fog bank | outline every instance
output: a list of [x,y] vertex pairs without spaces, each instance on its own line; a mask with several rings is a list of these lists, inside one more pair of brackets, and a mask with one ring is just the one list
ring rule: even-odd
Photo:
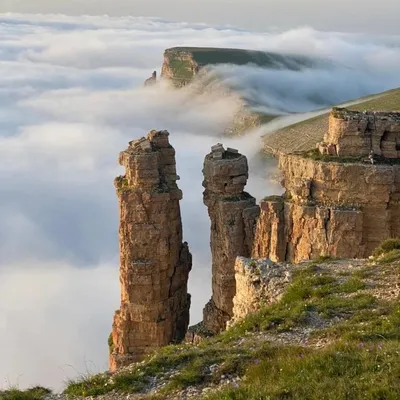
[[[303,112],[362,95],[400,85],[400,79],[395,72],[400,59],[398,40],[319,32],[308,28],[296,29],[281,33],[261,32],[255,33],[229,28],[218,28],[200,24],[172,23],[158,19],[91,17],[0,15],[0,174],[0,340],[3,345],[0,361],[0,386],[41,384],[60,389],[64,380],[82,373],[100,371],[107,367],[107,338],[111,328],[113,312],[119,306],[118,255],[118,208],[112,179],[123,172],[117,161],[119,151],[125,149],[129,141],[142,136],[152,129],[168,129],[171,134],[170,140],[177,152],[177,167],[184,198],[181,204],[185,239],[189,243],[194,263],[190,281],[190,291],[193,296],[191,316],[193,324],[201,318],[201,310],[210,297],[211,285],[210,273],[209,224],[206,207],[202,203],[202,164],[205,155],[220,138],[223,129],[240,107],[239,94],[258,108],[278,112],[283,118],[237,139],[223,139],[223,143],[237,148],[249,158],[251,178],[247,190],[259,199],[280,189],[266,179],[266,170],[259,152],[261,135],[302,116],[287,116],[287,112]],[[160,70],[164,48],[178,45],[239,47],[291,53],[298,52],[330,60],[313,69],[295,72],[286,70],[264,71],[250,67],[219,66],[215,71],[235,91],[230,94],[215,92],[195,94],[190,87],[179,91],[171,89],[167,83],[144,89],[143,82],[154,69]]]

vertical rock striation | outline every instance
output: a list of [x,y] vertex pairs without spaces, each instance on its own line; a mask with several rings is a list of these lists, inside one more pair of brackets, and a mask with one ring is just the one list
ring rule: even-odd
[[119,233],[120,261],[121,307],[115,314],[110,342],[110,369],[113,370],[139,360],[156,348],[174,342],[179,342],[184,338],[189,321],[190,296],[187,292],[187,282],[192,262],[187,243],[182,243],[182,227],[179,202],[183,195],[175,182],[180,178],[176,175],[175,150],[169,143],[167,131],[151,131],[147,137],[129,143],[128,149],[120,153],[119,163],[126,168],[126,175],[115,180],[119,202],[120,222]]
[[400,194],[400,113],[370,112],[357,112],[335,107],[329,117],[329,127],[324,137],[324,142],[319,143],[313,153],[286,154],[279,157],[279,165],[284,177],[283,183],[286,191],[284,196],[272,196],[261,201],[261,212],[257,226],[252,257],[268,257],[275,261],[289,261],[295,263],[325,255],[343,258],[362,258],[370,255],[377,246],[386,238],[399,236]]
[[248,176],[248,167],[247,158],[243,155],[239,154],[237,150],[228,148],[225,152],[223,145],[219,144],[212,147],[212,152],[206,156],[203,169],[204,179],[203,185],[205,189],[203,196],[204,203],[207,207],[211,222],[212,280],[212,297],[203,312],[205,328],[214,333],[225,329],[227,321],[232,318],[233,298],[236,290],[234,265],[237,256],[250,256],[253,240],[255,221],[259,213],[259,209],[254,198],[244,191]]

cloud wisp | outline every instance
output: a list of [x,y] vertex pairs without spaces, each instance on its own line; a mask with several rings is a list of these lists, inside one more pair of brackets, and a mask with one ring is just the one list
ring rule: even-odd
[[[64,380],[82,373],[99,371],[107,367],[107,337],[111,328],[112,316],[119,303],[118,270],[118,209],[112,180],[123,171],[117,164],[117,156],[130,140],[143,136],[151,129],[168,129],[177,152],[177,164],[184,196],[182,203],[184,234],[193,254],[194,264],[190,280],[190,291],[193,295],[192,322],[197,322],[211,291],[208,215],[202,200],[202,164],[205,155],[217,140],[235,147],[248,156],[251,169],[248,191],[259,198],[279,189],[266,179],[265,167],[259,157],[260,135],[292,121],[294,116],[286,116],[239,139],[220,139],[221,132],[241,105],[239,94],[262,110],[272,110],[281,114],[306,111],[399,85],[400,81],[395,73],[400,55],[397,38],[372,38],[320,32],[305,28],[280,33],[250,32],[223,27],[217,28],[201,24],[171,23],[159,19],[91,17],[68,17],[60,15],[28,15],[5,14],[0,16],[0,188],[0,340],[3,345],[0,363],[0,387],[19,383],[22,388],[37,383],[60,389]],[[215,92],[195,93],[190,87],[177,91],[165,83],[145,89],[142,83],[154,69],[161,69],[163,49],[177,45],[233,47],[302,54],[330,60],[314,70],[291,71],[283,70],[268,71],[247,67],[221,66],[215,69],[222,81],[235,90],[230,94]]]

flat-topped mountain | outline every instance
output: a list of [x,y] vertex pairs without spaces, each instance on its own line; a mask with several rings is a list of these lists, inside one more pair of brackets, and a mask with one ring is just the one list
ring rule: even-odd
[[[177,88],[181,88],[190,84],[196,85],[196,90],[205,90],[223,92],[229,94],[236,91],[224,82],[223,85],[219,84],[222,77],[215,73],[206,74],[214,67],[221,65],[243,66],[247,65],[268,70],[277,70],[298,71],[326,63],[328,61],[312,57],[294,54],[283,54],[252,50],[225,48],[199,47],[173,47],[165,50],[161,74],[161,78],[168,80]],[[257,127],[272,120],[278,116],[277,112],[263,110],[263,105],[238,95],[243,103],[241,109],[233,115],[232,123],[224,131],[229,135],[239,135],[250,129]],[[153,78],[148,78],[146,85],[154,82]],[[262,89],[256,85],[258,90]]]
[[164,63],[162,69],[162,76],[173,80],[174,84],[179,87],[188,84],[201,69],[207,66],[222,64],[244,65],[251,64],[260,68],[299,70],[306,67],[312,67],[316,62],[309,57],[298,55],[285,55],[276,53],[242,49],[222,48],[194,47],[175,47],[164,50]]

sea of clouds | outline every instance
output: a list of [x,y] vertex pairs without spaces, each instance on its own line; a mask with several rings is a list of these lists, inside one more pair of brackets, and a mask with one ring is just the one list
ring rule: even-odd
[[[237,95],[222,95],[212,92],[195,95],[190,88],[174,91],[167,83],[145,89],[142,82],[155,70],[160,71],[164,49],[173,46],[222,46],[304,54],[321,60],[315,68],[298,71],[280,70],[268,71],[250,67],[219,66],[214,70],[226,84],[261,110],[283,114],[305,112],[400,85],[398,70],[400,59],[399,38],[319,32],[307,27],[284,32],[250,32],[233,28],[171,22],[159,19],[0,14],[0,364],[0,387],[43,384],[60,390],[64,381],[83,373],[100,371],[107,368],[107,338],[111,328],[113,312],[119,305],[118,258],[118,209],[112,179],[123,172],[117,161],[118,154],[130,140],[143,136],[151,129],[167,129],[172,133],[170,139],[177,151],[178,170],[184,195],[182,206],[185,240],[189,241],[194,263],[189,285],[192,296],[192,324],[200,320],[203,306],[209,298],[211,286],[210,273],[209,222],[206,209],[202,202],[202,163],[204,157],[240,106]],[[225,144],[236,147],[249,158],[251,173],[248,190],[259,199],[281,189],[266,179],[266,168],[259,154],[261,135],[304,116],[287,116],[238,139],[222,140]]]

